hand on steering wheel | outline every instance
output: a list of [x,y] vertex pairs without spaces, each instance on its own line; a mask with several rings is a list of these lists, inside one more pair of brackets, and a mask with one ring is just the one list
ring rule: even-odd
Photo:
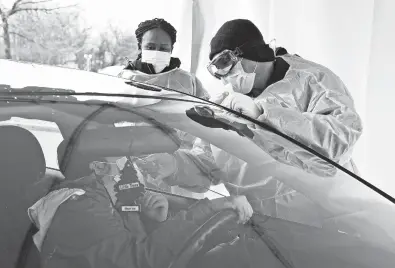
[[[186,242],[184,246],[174,259],[168,268],[179,268],[186,267],[187,265],[194,255],[198,253],[202,248],[207,239],[211,236],[218,230],[233,221],[238,220],[239,223],[245,223],[251,218],[253,211],[251,206],[245,196],[231,196],[226,198],[225,202],[219,202],[214,206],[222,207],[220,211],[198,228]],[[219,198],[218,201],[223,198]]]

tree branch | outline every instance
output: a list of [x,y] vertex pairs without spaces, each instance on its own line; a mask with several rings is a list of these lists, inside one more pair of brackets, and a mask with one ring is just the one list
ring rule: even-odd
[[29,7],[31,8],[20,8],[18,7],[17,9],[13,10],[10,11],[9,16],[10,16],[16,13],[24,11],[29,11],[44,12],[48,13],[49,12],[61,9],[69,8],[79,6],[76,4],[74,5],[65,6],[50,8],[38,8],[40,7],[35,8]]
[[3,16],[6,14],[5,10],[6,10],[4,6],[0,3],[0,16],[3,20]]
[[45,49],[47,49],[46,47],[41,44],[38,43],[34,40],[30,38],[25,36],[25,35],[15,32],[10,31],[9,34],[12,34],[20,37],[25,39],[30,42],[34,43],[40,46]]
[[41,0],[39,1],[29,1],[20,3],[19,6],[24,5],[35,4],[39,4],[51,2],[54,0]]
[[9,13],[9,14],[13,12],[23,0],[16,0],[13,5]]

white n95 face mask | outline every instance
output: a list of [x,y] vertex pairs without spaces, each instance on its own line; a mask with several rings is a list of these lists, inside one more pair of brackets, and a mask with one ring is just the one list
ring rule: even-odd
[[227,84],[231,84],[234,91],[242,94],[246,94],[250,93],[253,88],[253,86],[255,79],[256,75],[255,70],[256,72],[257,64],[253,73],[246,73],[244,70],[240,60],[232,69],[230,74],[223,78],[222,79],[222,80],[225,85]]
[[142,50],[142,62],[148,63],[153,65],[154,68],[156,73],[160,73],[161,72],[169,65],[171,57],[171,53],[170,52],[166,52],[154,50]]

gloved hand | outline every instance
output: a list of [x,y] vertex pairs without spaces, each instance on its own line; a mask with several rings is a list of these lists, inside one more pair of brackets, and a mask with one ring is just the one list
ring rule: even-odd
[[250,219],[253,213],[253,210],[250,204],[245,196],[241,195],[242,196],[233,196],[227,197],[228,202],[225,203],[225,206],[232,209],[236,210],[239,216],[239,221],[237,222],[244,224]]
[[212,102],[219,104],[221,104],[226,97],[230,94],[228,91],[225,91],[219,94],[213,95],[212,95],[210,99],[208,99]]
[[238,222],[239,223],[245,224],[251,217],[253,213],[253,210],[250,204],[245,196],[241,195],[239,196],[232,196],[219,198],[211,200],[211,205],[215,212],[216,211],[220,211],[226,209],[232,209],[236,211],[239,217]]
[[132,71],[128,70],[122,70],[118,75],[119,78],[127,79],[129,80],[133,78],[134,74]]
[[241,113],[254,119],[256,119],[263,113],[256,104],[252,98],[243,94],[239,93],[231,93],[225,92],[220,95],[212,98],[211,101]]

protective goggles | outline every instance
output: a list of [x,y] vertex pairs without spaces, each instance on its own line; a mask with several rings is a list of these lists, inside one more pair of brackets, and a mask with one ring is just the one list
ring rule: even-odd
[[214,57],[212,61],[208,64],[207,68],[211,75],[212,75],[218,79],[220,79],[228,75],[230,72],[234,67],[241,59],[240,57],[242,54],[241,50],[239,48],[235,48],[237,49],[233,51],[229,50],[225,50],[220,53]]

